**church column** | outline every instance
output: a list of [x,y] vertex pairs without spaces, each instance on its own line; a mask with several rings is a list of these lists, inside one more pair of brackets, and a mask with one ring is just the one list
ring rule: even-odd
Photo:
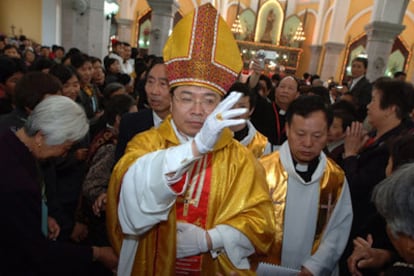
[[148,0],[148,4],[149,4],[152,10],[151,19],[151,34],[150,39],[149,54],[153,54],[158,56],[162,56],[162,52],[165,44],[172,30],[173,26],[174,15],[178,8],[178,4],[173,0],[164,1],[160,0],[161,1]]
[[322,50],[322,46],[318,45],[310,45],[311,53],[311,57],[309,66],[308,71],[311,74],[316,74],[318,69],[318,67],[320,60]]
[[316,17],[316,21],[313,34],[312,40],[312,44],[309,46],[311,50],[311,58],[309,66],[307,71],[312,74],[316,74],[317,72],[320,59],[322,50],[321,41],[322,34],[323,28],[322,29],[324,17],[327,10],[327,8],[328,0],[320,0],[319,3],[318,12]]
[[331,77],[335,77],[335,71],[336,73],[338,68],[339,70],[339,65],[338,63],[339,57],[343,49],[345,48],[345,44],[341,43],[331,42],[326,42],[324,46],[325,46],[325,51],[323,63],[323,67],[320,75],[322,80],[326,80]]
[[118,25],[118,31],[117,29],[118,38],[120,41],[127,42],[131,42],[132,35],[131,37],[131,35],[133,20],[125,18],[117,18],[116,21]]
[[405,26],[401,24],[409,1],[407,0],[377,0],[374,4],[374,9],[370,23],[365,26],[365,30],[367,34],[367,43],[366,50],[368,57],[368,68],[366,76],[370,81],[374,81],[379,77],[384,75],[389,56],[390,55],[395,38],[405,29]]
[[43,0],[42,3],[42,44],[45,45],[51,46],[54,44],[61,45],[61,32],[62,28],[61,24],[62,4],[62,0]]
[[62,1],[62,27],[62,45],[67,49],[73,47],[77,47],[83,52],[96,57],[103,58],[108,52],[107,48],[109,41],[109,36],[110,20],[106,20],[104,13],[104,1],[100,0],[90,0],[88,1],[80,0],[77,2],[85,4],[78,7],[85,7],[85,10],[75,10],[72,5],[72,1]]
[[338,62],[341,53],[345,46],[344,41],[344,36],[342,31],[339,31],[345,29],[349,7],[350,5],[350,0],[335,0],[331,17],[331,23],[329,27],[328,38],[324,45],[325,47],[325,52],[320,77],[321,75],[321,79],[326,80],[331,77],[335,78],[338,73],[340,69],[340,65]]

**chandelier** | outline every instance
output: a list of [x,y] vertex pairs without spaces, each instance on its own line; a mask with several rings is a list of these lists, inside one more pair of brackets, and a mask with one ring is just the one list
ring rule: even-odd
[[231,30],[234,34],[241,34],[242,32],[242,27],[240,21],[239,16],[238,14],[235,20],[232,25]]
[[303,28],[302,22],[300,22],[293,37],[293,41],[297,41],[300,42],[304,41],[306,38]]

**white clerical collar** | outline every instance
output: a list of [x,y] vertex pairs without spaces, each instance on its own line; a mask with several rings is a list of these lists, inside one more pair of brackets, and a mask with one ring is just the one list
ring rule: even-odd
[[192,140],[193,138],[194,137],[190,137],[185,135],[177,129],[177,128],[173,120],[171,120],[171,124],[174,131],[181,144],[185,143]]
[[282,109],[280,109],[279,112],[280,115],[285,115],[286,113],[286,111]]
[[154,125],[157,129],[162,122],[164,120],[160,118],[154,110],[152,110],[153,114],[153,119]]
[[295,169],[299,172],[307,172],[308,170],[308,164],[306,163],[297,163],[295,167]]

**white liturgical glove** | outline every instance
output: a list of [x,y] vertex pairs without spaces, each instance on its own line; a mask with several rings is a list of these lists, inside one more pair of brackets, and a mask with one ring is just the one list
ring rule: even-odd
[[204,154],[212,150],[220,135],[224,128],[245,123],[247,121],[244,119],[232,119],[248,112],[247,108],[241,108],[231,109],[242,96],[243,94],[239,92],[232,92],[229,96],[220,103],[206,119],[202,127],[195,137],[195,143],[199,152],[202,154]]
[[177,225],[177,240],[176,244],[177,252],[177,258],[183,258],[189,256],[193,256],[208,251],[208,248],[206,236],[206,230],[203,229],[193,224],[188,223],[184,223],[178,222]]

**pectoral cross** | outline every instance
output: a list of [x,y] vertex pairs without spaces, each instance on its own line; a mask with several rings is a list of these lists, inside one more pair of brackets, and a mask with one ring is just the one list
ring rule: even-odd
[[326,223],[328,223],[332,211],[334,206],[332,203],[332,193],[329,193],[328,200],[327,204],[323,205],[321,205],[321,209],[327,209]]

